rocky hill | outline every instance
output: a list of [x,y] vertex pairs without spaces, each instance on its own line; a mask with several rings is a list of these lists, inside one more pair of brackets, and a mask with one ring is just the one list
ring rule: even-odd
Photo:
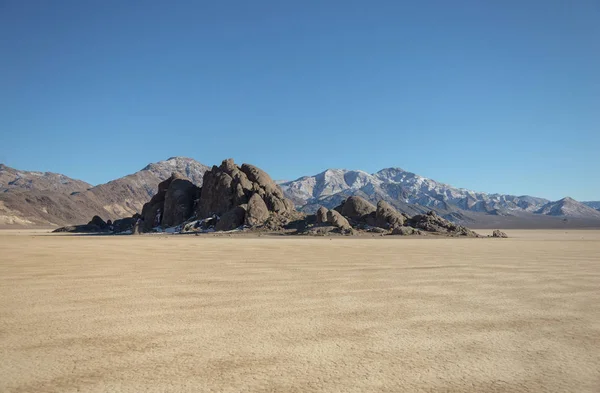
[[[25,172],[2,166],[2,179],[11,179],[12,184],[6,181],[7,185],[0,194],[0,225],[63,225],[86,221],[95,214],[112,220],[131,215],[142,210],[143,205],[157,192],[159,183],[170,177],[173,172],[180,173],[184,175],[197,185],[201,185],[203,175],[208,167],[190,158],[173,157],[166,160],[151,164],[136,173],[93,187],[87,183],[55,174],[44,176],[30,175],[38,172]],[[15,176],[11,173],[19,173],[19,180],[15,181]],[[45,178],[41,182],[40,177]]]

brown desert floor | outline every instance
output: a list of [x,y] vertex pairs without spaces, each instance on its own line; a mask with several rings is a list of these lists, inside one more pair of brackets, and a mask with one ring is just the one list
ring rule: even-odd
[[23,231],[0,231],[0,392],[564,392],[600,392],[600,231],[507,231],[512,239],[344,238],[223,238],[187,236],[59,236]]

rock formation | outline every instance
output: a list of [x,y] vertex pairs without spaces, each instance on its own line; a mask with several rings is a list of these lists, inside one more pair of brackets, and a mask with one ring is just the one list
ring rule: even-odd
[[236,206],[229,210],[224,214],[220,218],[215,227],[215,230],[220,231],[227,231],[235,229],[243,225],[246,213],[246,205],[239,205],[241,206]]
[[221,217],[222,224],[217,224],[217,230],[223,230],[234,229],[233,225],[239,226],[243,224],[255,227],[279,221],[274,216],[284,217],[293,215],[295,211],[293,203],[284,197],[283,193],[267,173],[256,167],[245,163],[239,168],[231,158],[223,161],[219,167],[215,166],[204,174],[203,186],[196,204],[196,217],[200,219],[216,214]]
[[349,223],[348,220],[337,211],[335,210],[329,210],[327,213],[327,223],[338,228],[343,231],[352,231],[352,228]]
[[246,213],[244,221],[245,225],[252,226],[260,225],[264,223],[268,219],[270,214],[267,206],[263,199],[259,194],[255,193],[250,198],[247,205]]
[[406,218],[388,203],[382,200],[378,202],[376,210],[376,223],[378,227],[384,228],[388,228],[392,229],[396,227],[403,227]]
[[103,230],[107,228],[108,226],[106,222],[100,217],[96,215],[92,218],[92,219],[87,225],[93,226],[97,226],[99,229]]
[[[464,236],[479,237],[476,233],[464,227],[454,224],[431,211],[426,214],[417,214],[411,218],[399,212],[386,201],[380,200],[376,206],[359,196],[350,196],[332,211],[320,206],[315,215],[309,216],[296,212],[292,202],[286,198],[277,184],[263,170],[248,164],[237,166],[231,158],[204,173],[203,184],[200,188],[178,173],[174,173],[158,185],[158,192],[143,206],[141,215],[114,221],[110,226],[97,215],[86,225],[59,229],[68,232],[76,231],[121,233],[130,230],[134,233],[148,232],[157,227],[164,229],[171,227],[179,227],[181,232],[228,231],[243,227],[269,231],[318,235],[368,233],[403,235],[413,235],[429,233],[451,236]],[[494,231],[494,237],[502,237],[503,233]]]
[[492,234],[492,237],[497,238],[508,238],[507,234],[499,230],[494,230]]
[[348,219],[352,223],[355,225],[361,225],[375,226],[377,225],[376,218],[376,207],[361,197],[357,196],[351,196],[334,209]]
[[318,224],[322,224],[327,223],[328,218],[327,217],[328,211],[329,210],[324,207],[321,206],[317,211],[316,214],[316,223]]
[[409,226],[429,232],[445,234],[455,236],[459,236],[478,237],[479,235],[465,227],[454,224],[438,215],[435,212],[431,211],[426,214],[420,215],[416,215],[409,220],[408,221]]
[[149,231],[153,228],[161,224],[162,217],[162,213],[164,209],[164,203],[167,191],[173,179],[178,176],[173,173],[171,177],[158,184],[158,192],[143,206],[141,215],[143,222],[141,229],[144,231]]

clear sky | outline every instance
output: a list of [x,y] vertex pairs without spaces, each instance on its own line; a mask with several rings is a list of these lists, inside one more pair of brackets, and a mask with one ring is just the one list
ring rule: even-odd
[[139,170],[148,163],[177,155],[191,157],[211,166],[228,157],[260,166],[277,179],[291,179],[333,168],[361,169],[370,172],[393,166],[457,186],[482,191],[533,195],[556,199],[568,195],[581,200],[600,200],[600,4],[599,0],[418,1],[286,0],[142,1],[120,0],[0,0],[0,162],[20,169],[58,172],[96,184]]

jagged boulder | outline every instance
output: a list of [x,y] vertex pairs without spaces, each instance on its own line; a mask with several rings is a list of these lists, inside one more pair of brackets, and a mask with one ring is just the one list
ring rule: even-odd
[[434,211],[431,211],[426,214],[421,215],[417,215],[411,218],[408,223],[412,227],[424,230],[424,231],[451,235],[456,236],[479,237],[479,235],[465,227],[453,223],[437,215]]
[[246,213],[246,210],[243,205],[234,207],[221,216],[215,227],[215,231],[227,231],[235,229],[243,225]]
[[200,189],[188,180],[183,178],[173,178],[167,190],[166,189],[161,225],[164,227],[170,227],[178,225],[184,222],[193,215],[194,203],[198,196]]
[[385,228],[391,228],[400,227],[404,225],[405,220],[404,216],[400,213],[392,206],[388,203],[382,200],[380,200],[377,205],[376,212],[376,223],[378,227]]
[[245,225],[252,226],[257,226],[261,225],[265,223],[269,217],[269,211],[263,199],[259,194],[255,193],[250,198],[248,202],[247,207],[245,218]]
[[329,210],[327,214],[327,223],[338,228],[343,231],[351,231],[352,229],[347,219],[338,212],[339,211],[333,210]]
[[322,224],[327,223],[328,219],[327,217],[328,211],[329,210],[322,206],[317,210],[316,215],[316,223],[318,224]]
[[508,235],[505,233],[499,230],[494,230],[492,234],[492,237],[497,238],[508,238]]

